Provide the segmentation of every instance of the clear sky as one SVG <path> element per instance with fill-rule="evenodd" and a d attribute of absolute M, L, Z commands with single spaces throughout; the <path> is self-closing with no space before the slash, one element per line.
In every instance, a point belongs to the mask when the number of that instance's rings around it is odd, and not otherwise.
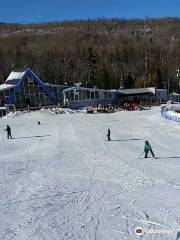
<path fill-rule="evenodd" d="M 27 0 L 0 0 L 0 22 L 36 23 L 36 22 L 59 21 L 65 20 L 80 19 L 86 19 L 91 18 L 91 19 L 104 17 L 107 18 L 115 17 L 122 18 L 138 18 L 153 17 L 157 18 L 162 17 L 180 17 L 180 0 Z"/>

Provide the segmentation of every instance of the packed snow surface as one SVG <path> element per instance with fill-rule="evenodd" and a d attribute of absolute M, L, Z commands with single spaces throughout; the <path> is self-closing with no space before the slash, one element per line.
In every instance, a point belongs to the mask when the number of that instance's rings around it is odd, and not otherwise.
<path fill-rule="evenodd" d="M 0 239 L 7 240 L 40 240 L 71 240 L 132 240 L 136 239 L 151 240 L 180 240 L 180 124 L 160 117 L 160 107 L 145 111 L 123 112 L 123 111 L 111 114 L 86 114 L 82 113 L 72 114 L 53 114 L 47 110 L 18 114 L 13 117 L 0 118 L 0 197 Z M 145 139 L 149 140 L 157 159 L 138 157 L 143 151 Z M 14 139 L 8 141 L 5 130 L 7 123 L 11 126 Z M 142 237 L 136 235 L 134 230 L 140 226 L 145 233 Z M 107 128 L 111 128 L 111 141 L 107 142 Z M 41 125 L 36 124 L 39 119 Z"/>

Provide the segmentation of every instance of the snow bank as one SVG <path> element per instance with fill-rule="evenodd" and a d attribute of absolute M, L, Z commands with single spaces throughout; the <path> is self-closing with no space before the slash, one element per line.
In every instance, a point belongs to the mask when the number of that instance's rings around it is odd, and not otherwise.
<path fill-rule="evenodd" d="M 23 116 L 21 115 L 25 112 L 18 111 L 14 111 L 16 112 L 11 112 L 6 115 L 5 118 L 8 117 L 15 118 L 13 117 L 18 117 Z"/>
<path fill-rule="evenodd" d="M 179 112 L 180 108 L 180 104 L 172 104 L 168 105 L 164 105 L 161 109 L 161 115 L 167 119 L 172 120 L 178 122 L 180 122 L 180 114 Z"/>
<path fill-rule="evenodd" d="M 70 114 L 81 113 L 85 113 L 88 111 L 84 110 L 73 110 L 69 108 L 51 108 L 48 110 L 52 113 L 57 114 Z"/>

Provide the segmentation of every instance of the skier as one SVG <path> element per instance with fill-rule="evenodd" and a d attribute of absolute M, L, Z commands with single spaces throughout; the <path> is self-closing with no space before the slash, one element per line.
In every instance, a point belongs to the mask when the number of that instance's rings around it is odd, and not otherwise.
<path fill-rule="evenodd" d="M 111 132 L 110 134 L 110 129 L 108 129 L 107 137 L 109 142 L 111 140 L 110 136 Z"/>
<path fill-rule="evenodd" d="M 41 124 L 39 120 L 38 123 L 39 126 Z"/>
<path fill-rule="evenodd" d="M 145 156 L 143 157 L 145 158 L 149 157 L 148 156 L 147 157 L 149 150 L 153 158 L 155 158 L 155 156 L 153 152 L 152 148 L 148 141 L 146 139 L 144 147 Z"/>
<path fill-rule="evenodd" d="M 12 139 L 11 133 L 11 129 L 9 125 L 6 126 L 8 127 L 4 130 L 7 131 L 7 136 L 8 140 L 10 137 Z"/>

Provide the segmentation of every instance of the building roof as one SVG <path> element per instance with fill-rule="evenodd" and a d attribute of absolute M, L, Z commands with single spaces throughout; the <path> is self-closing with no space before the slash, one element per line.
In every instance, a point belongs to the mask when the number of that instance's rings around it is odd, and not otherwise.
<path fill-rule="evenodd" d="M 11 72 L 11 73 L 5 83 L 6 84 L 10 84 L 14 86 L 15 87 L 12 93 L 7 97 L 6 102 L 7 104 L 11 104 L 16 94 L 22 86 L 23 82 L 27 80 L 27 77 L 30 77 L 33 81 L 37 83 L 44 93 L 46 93 L 49 98 L 54 102 L 57 102 L 57 98 L 54 96 L 53 92 L 51 92 L 48 88 L 48 86 L 41 81 L 35 73 L 33 73 L 31 69 L 27 68 L 26 71 L 22 72 Z"/>
<path fill-rule="evenodd" d="M 15 86 L 11 84 L 1 84 L 0 87 L 0 91 L 6 90 L 12 88 L 16 87 Z"/>
<path fill-rule="evenodd" d="M 155 88 L 153 87 L 151 88 L 140 88 L 124 89 L 120 89 L 115 91 L 118 93 L 124 95 L 131 95 L 138 94 L 136 95 L 140 94 L 144 94 L 148 93 L 151 94 L 155 94 Z"/>
<path fill-rule="evenodd" d="M 0 107 L 0 110 L 7 110 L 7 108 L 5 107 Z"/>
<path fill-rule="evenodd" d="M 96 88 L 92 88 L 80 87 L 75 86 L 71 87 L 64 89 L 64 93 L 65 92 L 72 90 L 85 90 L 98 91 L 112 91 L 110 90 L 100 89 Z"/>
<path fill-rule="evenodd" d="M 17 84 L 21 79 L 23 75 L 25 72 L 26 71 L 20 72 L 16 72 L 12 71 L 5 82 L 5 84 L 8 84 L 17 85 Z"/>

